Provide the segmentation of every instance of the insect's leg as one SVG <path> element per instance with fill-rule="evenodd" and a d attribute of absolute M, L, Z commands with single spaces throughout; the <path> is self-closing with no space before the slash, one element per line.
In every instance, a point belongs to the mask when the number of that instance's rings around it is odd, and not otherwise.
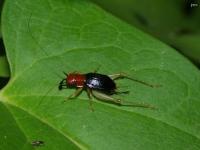
<path fill-rule="evenodd" d="M 127 94 L 131 91 L 115 91 L 113 94 L 119 95 L 120 94 Z"/>
<path fill-rule="evenodd" d="M 160 85 L 153 85 L 140 80 L 135 79 L 130 77 L 124 73 L 117 73 L 119 74 L 107 75 L 113 80 L 115 80 L 121 78 L 126 78 L 136 82 L 138 82 L 147 86 L 153 87 L 157 87 Z"/>
<path fill-rule="evenodd" d="M 114 104 L 121 106 L 126 106 L 137 107 L 141 107 L 155 109 L 155 107 L 151 105 L 142 103 L 132 102 L 127 102 L 123 101 L 120 99 L 115 98 L 100 92 L 96 91 L 92 91 L 92 95 L 98 99 L 101 100 L 113 103 Z"/>
<path fill-rule="evenodd" d="M 91 95 L 92 95 L 91 91 L 92 90 L 88 88 L 87 89 L 86 88 L 87 94 L 89 98 L 90 107 L 91 111 L 94 111 L 93 107 L 93 103 Z"/>
<path fill-rule="evenodd" d="M 83 90 L 83 88 L 78 88 L 74 93 L 67 97 L 67 100 L 70 99 L 76 98 Z M 65 101 L 66 101 L 66 100 L 65 99 Z"/>
<path fill-rule="evenodd" d="M 107 75 L 113 80 L 115 80 L 120 78 L 124 78 L 126 75 L 122 73 L 116 73 L 118 74 Z"/>
<path fill-rule="evenodd" d="M 86 88 L 87 94 L 90 100 L 91 98 L 92 100 L 91 94 L 92 96 L 91 89 L 87 88 L 87 90 Z"/>
<path fill-rule="evenodd" d="M 118 105 L 121 105 L 121 100 L 119 99 L 117 99 L 103 93 L 96 91 L 91 91 L 92 95 L 98 99 L 101 100 L 111 102 Z"/>

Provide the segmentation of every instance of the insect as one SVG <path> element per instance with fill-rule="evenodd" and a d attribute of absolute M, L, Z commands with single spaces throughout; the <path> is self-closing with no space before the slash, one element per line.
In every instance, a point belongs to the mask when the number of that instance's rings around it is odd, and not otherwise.
<path fill-rule="evenodd" d="M 36 141 L 32 141 L 31 144 L 36 147 L 41 146 L 45 145 L 44 144 L 44 141 L 38 140 L 34 140 Z"/>
<path fill-rule="evenodd" d="M 68 99 L 76 98 L 83 90 L 85 90 L 90 100 L 92 99 L 92 96 L 98 99 L 99 100 L 105 101 L 116 104 L 117 105 L 124 106 L 122 105 L 140 107 L 153 108 L 153 106 L 146 104 L 138 103 L 134 103 L 124 104 L 122 100 L 117 98 L 112 97 L 111 95 L 124 93 L 125 94 L 129 93 L 129 91 L 117 91 L 117 87 L 115 81 L 116 80 L 120 78 L 126 78 L 140 83 L 151 87 L 154 87 L 154 85 L 149 84 L 145 82 L 131 78 L 126 75 L 122 73 L 115 74 L 111 75 L 107 75 L 96 73 L 96 71 L 92 73 L 81 74 L 76 72 L 75 72 L 67 74 L 65 72 L 66 77 L 59 84 L 58 90 L 59 89 L 60 90 L 68 88 L 76 88 L 76 91 L 67 98 Z M 91 100 L 90 103 L 91 105 Z"/>

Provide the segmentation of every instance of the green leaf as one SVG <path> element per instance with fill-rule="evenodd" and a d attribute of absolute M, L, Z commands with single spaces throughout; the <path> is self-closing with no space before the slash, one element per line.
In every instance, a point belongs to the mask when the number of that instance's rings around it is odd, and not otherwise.
<path fill-rule="evenodd" d="M 171 149 L 179 150 L 186 149 L 196 150 L 200 148 L 200 112 L 199 108 L 200 104 L 200 73 L 190 62 L 181 56 L 171 48 L 107 13 L 89 1 L 79 0 L 38 0 L 34 1 L 28 0 L 24 1 L 20 0 L 6 0 L 4 7 L 2 23 L 3 35 L 11 69 L 11 79 L 9 83 L 0 93 L 1 108 L 0 113 L 7 117 L 1 119 L 1 133 L 7 140 L 1 137 L 0 141 L 3 145 L 2 149 L 33 149 L 32 142 L 39 140 L 45 142 L 41 149 L 110 149 Z M 60 91 L 56 88 L 63 77 L 64 79 L 63 71 L 68 73 L 75 71 L 83 73 L 91 72 L 100 66 L 99 72 L 105 74 L 111 74 L 124 72 L 137 79 L 153 84 L 159 84 L 163 86 L 156 88 L 151 88 L 144 85 L 127 80 L 117 80 L 120 90 L 130 90 L 130 94 L 118 96 L 124 100 L 135 102 L 142 102 L 156 106 L 159 110 L 154 110 L 130 107 L 120 107 L 93 99 L 94 113 L 90 109 L 87 94 L 84 92 L 76 99 L 63 103 L 67 96 L 73 93 L 75 89 L 69 89 Z"/>
<path fill-rule="evenodd" d="M 0 56 L 0 77 L 9 77 L 9 73 L 10 75 L 9 70 L 9 66 L 7 61 L 6 56 Z"/>

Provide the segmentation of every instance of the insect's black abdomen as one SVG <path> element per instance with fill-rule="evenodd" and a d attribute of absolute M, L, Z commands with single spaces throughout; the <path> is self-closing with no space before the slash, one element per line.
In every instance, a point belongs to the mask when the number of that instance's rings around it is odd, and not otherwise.
<path fill-rule="evenodd" d="M 116 85 L 112 79 L 106 75 L 99 74 L 97 73 L 88 73 L 84 76 L 86 76 L 86 86 L 92 89 L 99 90 L 105 93 L 109 94 L 113 94 L 116 88 Z"/>

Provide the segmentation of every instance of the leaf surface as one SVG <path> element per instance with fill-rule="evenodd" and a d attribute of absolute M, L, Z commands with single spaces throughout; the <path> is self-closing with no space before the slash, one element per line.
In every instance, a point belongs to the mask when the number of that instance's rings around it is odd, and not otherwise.
<path fill-rule="evenodd" d="M 1 119 L 1 133 L 6 139 L 0 138 L 2 145 L 1 149 L 33 149 L 32 142 L 37 140 L 44 141 L 44 145 L 40 149 L 116 149 L 173 149 L 177 150 L 188 149 L 194 150 L 200 148 L 200 112 L 199 108 L 200 104 L 200 73 L 191 63 L 169 47 L 142 32 L 107 13 L 89 1 L 77 0 L 38 0 L 34 1 L 28 0 L 24 1 L 20 0 L 6 0 L 3 13 L 3 18 L 2 22 L 3 36 L 11 69 L 11 79 L 8 85 L 1 91 L 0 96 L 1 107 L 0 112 L 6 117 Z M 123 100 L 135 102 L 143 102 L 156 106 L 159 110 L 129 107 L 121 107 L 99 101 L 94 99 L 93 106 L 95 111 L 91 112 L 87 96 L 84 91 L 77 99 L 63 103 L 67 96 L 73 93 L 75 89 L 69 89 L 61 91 L 58 90 L 58 84 L 64 76 L 62 72 L 70 72 L 77 71 L 83 73 L 91 72 L 100 66 L 99 73 L 110 74 L 124 72 L 137 79 L 153 84 L 159 84 L 163 86 L 156 88 L 151 88 L 141 84 L 127 80 L 117 80 L 120 90 L 130 90 L 130 94 L 126 95 L 119 95 Z M 11 129 L 8 125 L 12 125 Z M 11 142 L 16 138 L 15 142 Z"/>

